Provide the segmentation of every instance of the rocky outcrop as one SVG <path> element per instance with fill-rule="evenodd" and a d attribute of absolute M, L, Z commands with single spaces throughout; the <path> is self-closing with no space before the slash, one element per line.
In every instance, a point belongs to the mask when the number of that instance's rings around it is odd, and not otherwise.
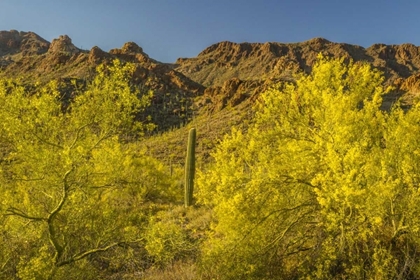
<path fill-rule="evenodd" d="M 283 82 L 290 82 L 290 80 L 280 79 L 273 80 L 271 79 L 249 80 L 241 80 L 236 77 L 226 81 L 220 86 L 207 87 L 204 92 L 203 98 L 200 99 L 200 107 L 205 107 L 208 112 L 216 112 L 228 107 L 234 107 L 244 102 L 254 103 L 257 98 L 258 98 L 259 94 L 267 90 L 274 85 Z"/>
<path fill-rule="evenodd" d="M 143 49 L 135 43 L 133 42 L 126 42 L 121 49 L 121 52 L 124 53 L 128 54 L 139 53 L 143 53 Z"/>
<path fill-rule="evenodd" d="M 9 31 L 0 31 L 0 55 L 3 56 L 8 55 L 12 55 L 20 52 L 23 56 L 38 55 L 42 54 L 47 52 L 49 47 L 50 43 L 42 38 L 36 34 L 32 32 L 19 32 L 15 30 Z"/>
<path fill-rule="evenodd" d="M 89 53 L 88 60 L 90 64 L 92 64 L 96 65 L 101 63 L 102 62 L 103 62 L 111 57 L 108 53 L 104 51 L 97 46 L 94 46 L 90 51 Z"/>
<path fill-rule="evenodd" d="M 396 88 L 392 93 L 384 97 L 384 109 L 389 108 L 404 92 L 409 92 L 408 96 L 413 96 L 420 91 L 420 48 L 411 44 L 393 45 L 376 44 L 366 49 L 360 46 L 348 44 L 331 42 L 322 38 L 315 38 L 304 42 L 284 44 L 271 42 L 263 43 L 245 43 L 221 42 L 208 47 L 196 57 L 190 58 L 181 58 L 176 61 L 175 70 L 208 87 L 204 94 L 205 98 L 202 102 L 212 110 L 219 110 L 227 106 L 234 106 L 266 89 L 271 81 L 293 81 L 295 72 L 310 72 L 320 53 L 328 57 L 343 58 L 347 61 L 352 60 L 357 62 L 361 61 L 369 63 L 374 67 L 384 72 L 387 85 L 392 85 Z"/>
<path fill-rule="evenodd" d="M 228 106 L 235 106 L 239 104 L 254 94 L 254 90 L 261 86 L 262 82 L 252 81 L 243 81 L 237 78 L 232 78 L 232 79 L 225 81 L 222 86 L 216 86 L 207 88 L 204 92 L 204 96 L 206 97 L 206 102 L 212 105 L 207 107 L 209 107 L 211 111 L 218 111 Z"/>
<path fill-rule="evenodd" d="M 152 59 L 145 53 L 144 53 L 142 48 L 135 43 L 133 42 L 128 42 L 123 45 L 121 49 L 111 49 L 109 53 L 114 56 L 125 60 L 137 63 L 141 63 L 149 66 L 154 63 L 157 63 L 157 61 Z"/>
<path fill-rule="evenodd" d="M 392 81 L 394 81 L 399 78 L 406 78 L 419 70 L 420 66 L 420 47 L 417 47 L 411 44 L 394 45 L 374 44 L 365 51 L 371 58 L 372 65 L 378 68 L 386 73 L 388 78 Z"/>
<path fill-rule="evenodd" d="M 72 42 L 71 38 L 66 35 L 60 35 L 58 39 L 53 39 L 47 52 L 46 61 L 44 61 L 49 64 L 43 68 L 48 69 L 49 65 L 53 70 L 56 65 L 63 65 L 68 63 L 72 60 L 76 60 L 79 54 L 86 53 L 75 46 Z"/>
<path fill-rule="evenodd" d="M 60 35 L 59 38 L 53 40 L 48 50 L 48 54 L 64 54 L 68 56 L 73 56 L 71 55 L 77 54 L 81 52 L 82 51 L 75 46 L 74 46 L 71 39 L 66 35 Z"/>

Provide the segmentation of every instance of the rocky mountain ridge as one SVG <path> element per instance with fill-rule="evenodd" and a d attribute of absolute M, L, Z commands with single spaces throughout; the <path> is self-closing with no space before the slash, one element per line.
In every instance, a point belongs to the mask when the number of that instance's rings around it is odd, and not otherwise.
<path fill-rule="evenodd" d="M 159 62 L 149 57 L 140 46 L 133 42 L 127 42 L 120 49 L 116 48 L 106 52 L 96 46 L 89 50 L 78 49 L 67 35 L 61 35 L 50 43 L 33 32 L 20 32 L 14 30 L 10 31 L 0 31 L 0 75 L 8 77 L 22 77 L 26 80 L 33 81 L 37 80 L 46 81 L 53 79 L 57 79 L 63 83 L 63 88 L 68 91 L 72 91 L 70 80 L 75 79 L 82 82 L 92 78 L 96 67 L 102 63 L 110 63 L 115 59 L 135 63 L 136 67 L 133 80 L 145 90 L 154 90 L 153 103 L 148 112 L 156 122 L 160 128 L 165 129 L 185 123 L 192 118 L 195 108 L 193 102 L 195 97 L 202 95 L 205 88 L 182 74 L 174 70 L 172 65 Z"/>
<path fill-rule="evenodd" d="M 334 43 L 322 38 L 315 38 L 304 42 L 287 44 L 274 42 L 260 43 L 244 43 L 220 42 L 207 48 L 193 58 L 181 58 L 176 61 L 176 70 L 205 85 L 220 85 L 225 81 L 232 78 L 238 78 L 242 80 L 257 80 L 263 77 L 286 77 L 300 71 L 309 72 L 319 53 L 333 57 L 342 57 L 356 61 L 365 61 L 384 72 L 389 82 L 392 83 L 399 78 L 407 78 L 411 75 L 418 72 L 420 68 L 420 47 L 411 44 L 393 45 L 375 44 L 366 49 L 360 46 L 342 43 Z"/>
<path fill-rule="evenodd" d="M 173 64 L 159 62 L 151 58 L 135 42 L 127 42 L 120 48 L 113 49 L 107 52 L 96 46 L 89 50 L 83 50 L 76 47 L 67 35 L 61 35 L 50 43 L 34 32 L 0 31 L 0 76 L 21 76 L 30 80 L 48 80 L 53 78 L 65 81 L 72 79 L 86 80 L 93 76 L 95 67 L 101 63 L 109 63 L 114 59 L 132 62 L 136 64 L 135 82 L 146 89 L 152 89 L 155 93 L 153 104 L 149 112 L 161 128 L 165 129 L 184 124 L 203 111 L 212 113 L 219 111 L 226 107 L 234 107 L 245 101 L 254 101 L 258 94 L 275 82 L 282 81 L 293 81 L 295 72 L 310 72 L 319 53 L 329 56 L 368 62 L 385 73 L 387 85 L 395 85 L 395 92 L 387 99 L 389 103 L 405 92 L 416 95 L 420 90 L 420 47 L 411 44 L 393 45 L 375 44 L 367 48 L 355 45 L 331 42 L 322 38 L 315 38 L 301 43 L 235 43 L 226 41 L 214 44 L 205 49 L 194 58 L 180 58 Z"/>
<path fill-rule="evenodd" d="M 360 62 L 367 62 L 384 73 L 386 80 L 386 85 L 394 86 L 394 91 L 385 98 L 384 108 L 388 108 L 395 99 L 408 92 L 408 100 L 410 100 L 420 92 L 420 47 L 412 44 L 391 45 L 375 44 L 367 48 L 355 45 L 331 42 L 323 38 L 315 38 L 304 42 L 296 43 L 279 43 L 275 42 L 257 43 L 235 43 L 226 41 L 214 44 L 205 49 L 194 58 L 179 58 L 175 64 L 175 69 L 195 81 L 208 87 L 205 92 L 215 100 L 219 100 L 232 95 L 232 90 L 223 90 L 233 84 L 241 84 L 241 92 L 251 96 L 267 87 L 267 83 L 285 80 L 292 81 L 295 73 L 302 72 L 309 73 L 320 52 L 325 56 Z M 236 92 L 233 103 L 237 102 L 239 96 Z M 220 102 L 217 107 L 221 107 Z"/>

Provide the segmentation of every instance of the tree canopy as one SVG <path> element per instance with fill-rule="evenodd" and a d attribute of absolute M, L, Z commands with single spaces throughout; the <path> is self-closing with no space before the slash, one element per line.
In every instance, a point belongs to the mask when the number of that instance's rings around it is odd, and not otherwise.
<path fill-rule="evenodd" d="M 344 277 L 356 279 L 420 278 L 417 253 L 419 249 L 420 171 L 420 105 L 415 105 L 406 113 L 396 105 L 391 112 L 380 111 L 382 96 L 385 92 L 381 73 L 364 63 L 346 63 L 342 60 L 330 59 L 320 56 L 310 75 L 301 75 L 296 83 L 275 87 L 263 93 L 254 125 L 246 132 L 233 130 L 221 143 L 214 154 L 215 163 L 198 176 L 199 202 L 214 208 L 212 232 L 203 250 L 203 265 L 227 279 L 289 279 L 302 278 L 330 279 Z"/>
<path fill-rule="evenodd" d="M 134 69 L 134 65 L 115 62 L 111 65 L 98 67 L 95 79 L 84 89 L 74 93 L 67 101 L 58 90 L 58 83 L 53 81 L 46 85 L 39 85 L 29 88 L 14 80 L 0 80 L 0 138 L 2 155 L 0 165 L 0 187 L 2 198 L 0 205 L 2 223 L 0 266 L 4 275 L 16 273 L 21 279 L 78 278 L 70 273 L 66 266 L 71 265 L 87 266 L 86 258 L 98 253 L 133 246 L 144 238 L 142 232 L 148 218 L 143 203 L 155 197 L 175 197 L 174 190 L 176 185 L 163 169 L 163 165 L 139 151 L 127 141 L 127 135 L 140 138 L 147 126 L 136 116 L 149 105 L 151 93 L 138 91 L 129 81 Z M 107 265 L 125 265 L 112 260 L 112 253 Z M 89 274 L 78 279 L 90 279 Z"/>

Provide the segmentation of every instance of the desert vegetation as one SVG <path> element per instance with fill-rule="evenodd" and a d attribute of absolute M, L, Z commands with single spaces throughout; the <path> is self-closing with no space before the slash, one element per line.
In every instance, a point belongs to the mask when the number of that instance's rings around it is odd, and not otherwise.
<path fill-rule="evenodd" d="M 420 103 L 415 99 L 408 110 L 396 102 L 389 111 L 381 110 L 382 98 L 387 92 L 382 74 L 366 63 L 327 58 L 320 55 L 310 74 L 297 74 L 293 82 L 280 82 L 258 96 L 246 126 L 234 128 L 218 141 L 210 139 L 211 156 L 199 159 L 207 118 L 199 117 L 175 131 L 149 136 L 154 127 L 146 115 L 153 101 L 153 93 L 135 85 L 132 76 L 136 69 L 135 64 L 116 61 L 97 67 L 95 77 L 71 95 L 63 95 L 57 82 L 39 83 L 7 78 L 0 79 L 0 195 L 0 278 L 7 279 L 420 279 L 419 251 L 420 247 Z M 175 135 L 182 146 L 181 155 L 168 155 L 169 135 Z M 174 164 L 173 158 L 187 159 L 181 164 Z"/>

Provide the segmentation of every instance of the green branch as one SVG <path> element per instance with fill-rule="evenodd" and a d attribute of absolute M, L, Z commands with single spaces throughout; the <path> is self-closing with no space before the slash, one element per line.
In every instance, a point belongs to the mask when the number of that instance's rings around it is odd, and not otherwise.
<path fill-rule="evenodd" d="M 48 220 L 46 218 L 33 216 L 30 215 L 17 208 L 13 207 L 9 207 L 6 211 L 6 216 L 18 216 L 27 219 L 37 221 L 44 221 Z"/>
<path fill-rule="evenodd" d="M 50 241 L 54 248 L 56 252 L 54 258 L 56 263 L 63 253 L 64 248 L 61 246 L 59 241 L 56 235 L 56 230 L 54 226 L 54 219 L 56 215 L 60 212 L 63 206 L 67 199 L 68 195 L 68 191 L 69 187 L 67 181 L 69 174 L 74 170 L 74 166 L 73 168 L 69 170 L 64 174 L 63 179 L 62 197 L 56 208 L 51 212 L 47 219 L 49 237 Z"/>
<path fill-rule="evenodd" d="M 127 242 L 116 242 L 107 246 L 88 250 L 77 254 L 66 260 L 56 263 L 57 268 L 58 267 L 63 266 L 68 264 L 73 263 L 89 256 L 96 253 L 108 251 L 108 250 L 118 246 L 128 245 L 129 243 Z M 140 239 L 130 242 L 130 243 L 139 242 L 143 240 L 144 239 Z"/>

